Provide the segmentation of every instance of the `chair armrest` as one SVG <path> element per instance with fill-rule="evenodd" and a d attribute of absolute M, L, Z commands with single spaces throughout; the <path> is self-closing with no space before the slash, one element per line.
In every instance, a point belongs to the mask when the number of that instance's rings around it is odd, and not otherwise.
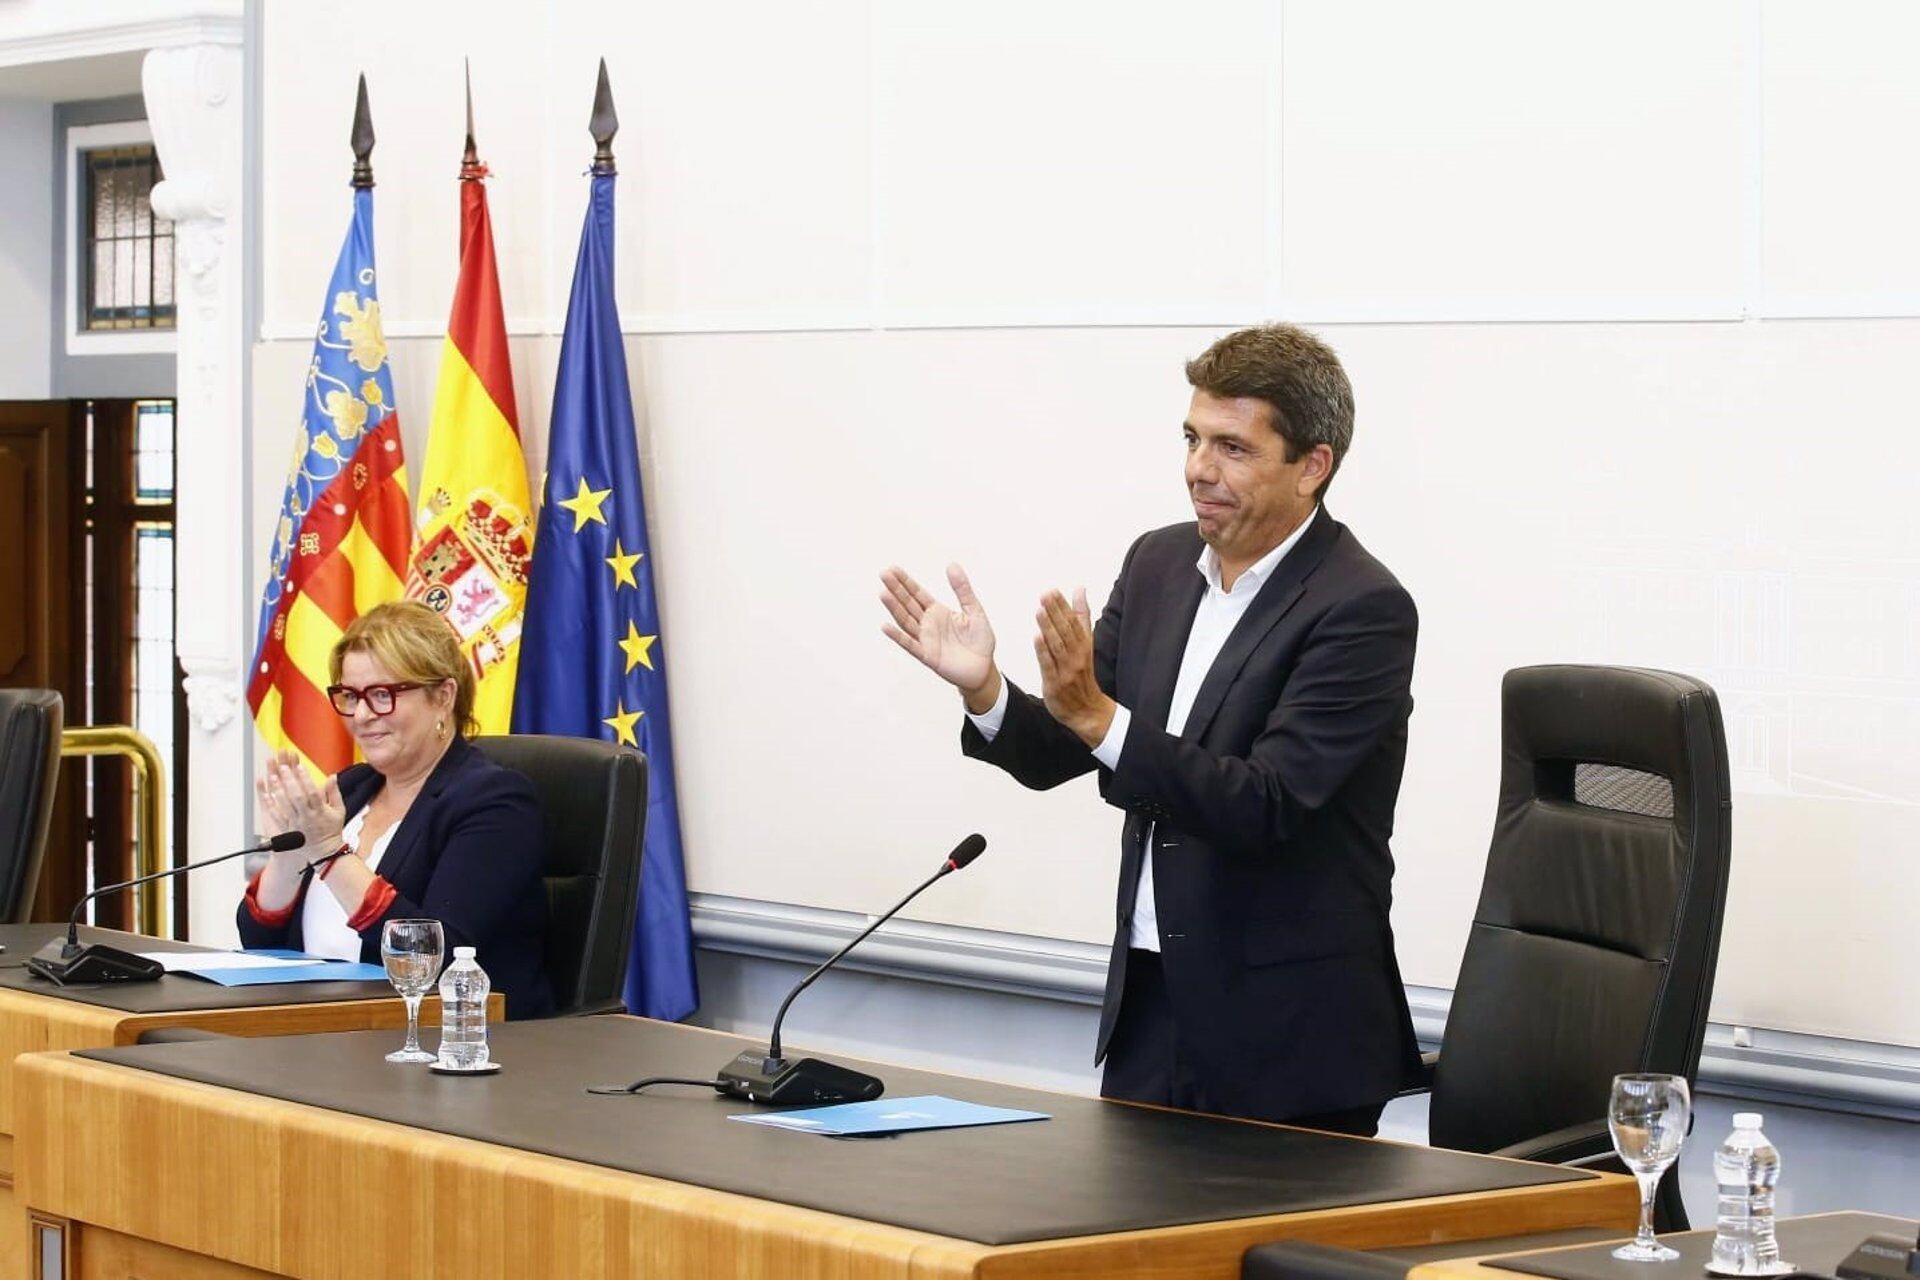
<path fill-rule="evenodd" d="M 563 1017 L 593 1016 L 608 1014 L 623 1014 L 627 1012 L 622 997 L 612 997 L 604 1000 L 561 1011 L 554 1016 Z"/>
<path fill-rule="evenodd" d="M 1279 1241 L 1250 1247 L 1244 1254 L 1240 1274 L 1242 1280 L 1404 1280 L 1412 1268 L 1411 1264 L 1373 1253 L 1301 1241 Z"/>
<path fill-rule="evenodd" d="M 1606 1121 L 1602 1119 L 1576 1124 L 1501 1148 L 1487 1154 L 1518 1159 L 1567 1165 L 1580 1166 L 1612 1155 L 1612 1140 Z"/>
<path fill-rule="evenodd" d="M 1439 1055 L 1438 1051 L 1422 1053 L 1419 1075 L 1411 1082 L 1402 1087 L 1396 1096 L 1404 1097 L 1431 1092 Z"/>

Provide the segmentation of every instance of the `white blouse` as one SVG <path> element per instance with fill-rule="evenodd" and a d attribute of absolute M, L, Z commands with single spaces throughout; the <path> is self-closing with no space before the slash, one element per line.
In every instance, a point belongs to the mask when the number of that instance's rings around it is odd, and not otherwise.
<path fill-rule="evenodd" d="M 359 962 L 363 953 L 361 936 L 347 926 L 348 914 L 316 872 L 305 895 L 302 913 L 303 944 L 306 954 Z M 360 854 L 370 869 L 375 869 L 402 823 L 397 822 L 382 833 L 369 852 L 360 851 L 359 840 L 368 810 L 364 807 L 345 823 L 342 834 L 343 843 Z"/>

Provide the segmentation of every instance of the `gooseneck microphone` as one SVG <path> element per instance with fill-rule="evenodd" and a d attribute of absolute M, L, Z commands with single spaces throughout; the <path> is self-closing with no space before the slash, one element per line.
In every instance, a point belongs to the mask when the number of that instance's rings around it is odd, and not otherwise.
<path fill-rule="evenodd" d="M 25 963 L 31 973 L 61 985 L 76 983 L 155 981 L 165 971 L 159 963 L 134 953 L 100 943 L 81 945 L 78 936 L 79 919 L 87 903 L 97 897 L 259 852 L 287 852 L 305 845 L 305 835 L 297 830 L 279 834 L 232 853 L 102 886 L 83 896 L 71 911 L 66 939 L 51 941 Z"/>
<path fill-rule="evenodd" d="M 975 832 L 960 842 L 936 871 L 801 980 L 784 999 L 772 1024 L 767 1050 L 741 1052 L 711 1080 L 655 1076 L 624 1085 L 596 1085 L 588 1088 L 587 1093 L 630 1095 L 656 1084 L 679 1084 L 710 1087 L 722 1094 L 769 1105 L 823 1104 L 871 1100 L 882 1096 L 884 1083 L 876 1077 L 815 1058 L 788 1061 L 781 1052 L 781 1024 L 795 998 L 825 972 L 937 880 L 972 863 L 986 848 L 986 838 Z"/>
<path fill-rule="evenodd" d="M 723 1068 L 714 1087 L 722 1093 L 764 1104 L 783 1105 L 865 1101 L 880 1097 L 885 1087 L 878 1078 L 811 1057 L 789 1062 L 782 1054 L 780 1033 L 783 1020 L 796 997 L 849 952 L 937 880 L 972 863 L 985 849 L 987 840 L 976 832 L 960 842 L 935 872 L 800 981 L 781 1003 L 771 1028 L 766 1052 L 744 1051 Z"/>

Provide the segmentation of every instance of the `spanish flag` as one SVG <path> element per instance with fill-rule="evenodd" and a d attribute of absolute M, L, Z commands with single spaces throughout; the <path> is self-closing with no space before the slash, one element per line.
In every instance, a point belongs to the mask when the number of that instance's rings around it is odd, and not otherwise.
<path fill-rule="evenodd" d="M 319 772 L 333 774 L 353 763 L 353 741 L 326 698 L 330 651 L 346 627 L 363 611 L 401 596 L 411 542 L 405 463 L 380 314 L 374 265 L 371 184 L 355 189 L 353 219 L 333 274 L 306 377 L 302 418 L 271 554 L 270 573 L 264 589 L 247 697 L 258 728 L 269 748 L 290 747 Z"/>
<path fill-rule="evenodd" d="M 476 678 L 475 714 L 483 735 L 509 732 L 533 539 L 527 471 L 520 436 L 484 179 L 488 171 L 475 157 L 470 133 L 461 175 L 460 269 L 438 378 L 417 516 L 418 540 L 406 586 L 408 596 L 422 600 L 446 618 L 460 639 Z"/>

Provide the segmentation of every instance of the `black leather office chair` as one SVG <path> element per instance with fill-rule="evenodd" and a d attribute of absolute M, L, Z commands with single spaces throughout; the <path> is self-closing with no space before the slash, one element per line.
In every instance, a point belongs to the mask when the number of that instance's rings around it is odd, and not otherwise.
<path fill-rule="evenodd" d="M 1593 1165 L 1613 1160 L 1605 1116 L 1614 1074 L 1663 1071 L 1695 1080 L 1713 984 L 1729 868 L 1731 799 L 1727 748 L 1717 697 L 1708 684 L 1676 673 L 1620 667 L 1552 665 L 1511 670 L 1503 681 L 1503 759 L 1498 808 L 1483 886 L 1439 1054 L 1430 1056 L 1429 1140 L 1436 1146 L 1548 1162 Z M 1376 1264 L 1285 1244 L 1250 1250 L 1242 1275 L 1270 1280 L 1324 1280 L 1344 1267 L 1379 1270 Z M 1661 1230 L 1686 1229 L 1675 1177 L 1670 1173 L 1660 1189 Z"/>
<path fill-rule="evenodd" d="M 635 918 L 647 815 L 647 767 L 643 754 L 600 740 L 544 735 L 477 737 L 473 744 L 494 762 L 531 777 L 546 817 L 548 847 L 545 880 L 549 909 L 546 963 L 559 1015 L 620 1011 Z"/>
<path fill-rule="evenodd" d="M 59 768 L 64 701 L 56 691 L 38 689 L 0 689 L 0 920 L 23 924 L 31 913 L 47 841 Z"/>
<path fill-rule="evenodd" d="M 1538 666 L 1510 671 L 1503 682 L 1503 766 L 1499 805 L 1483 888 L 1432 1077 L 1429 1135 L 1434 1146 L 1564 1162 L 1611 1149 L 1604 1116 L 1612 1075 L 1640 1070 L 1696 1077 L 1716 965 L 1729 869 L 1731 797 L 1727 748 L 1716 694 L 1702 681 L 1670 672 L 1599 666 Z"/>

